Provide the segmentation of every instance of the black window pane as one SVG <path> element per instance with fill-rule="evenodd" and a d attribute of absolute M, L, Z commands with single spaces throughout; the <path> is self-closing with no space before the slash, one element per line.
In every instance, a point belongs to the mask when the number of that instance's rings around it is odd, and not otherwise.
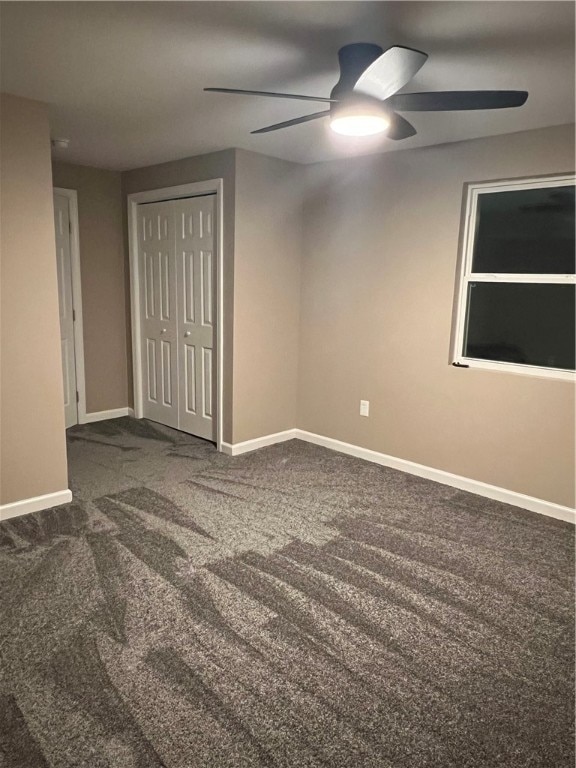
<path fill-rule="evenodd" d="M 575 334 L 576 286 L 557 284 L 535 284 L 470 282 L 469 286 L 467 327 L 465 332 L 464 353 L 466 357 L 571 370 L 575 369 Z"/>
<path fill-rule="evenodd" d="M 486 273 L 571 274 L 575 273 L 575 186 L 562 186 L 536 189 L 479 194 L 473 258 L 473 272 Z"/>

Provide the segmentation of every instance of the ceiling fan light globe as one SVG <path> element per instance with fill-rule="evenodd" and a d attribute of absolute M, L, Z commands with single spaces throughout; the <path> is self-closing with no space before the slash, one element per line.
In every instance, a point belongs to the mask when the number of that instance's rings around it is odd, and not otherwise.
<path fill-rule="evenodd" d="M 383 115 L 366 114 L 352 114 L 333 117 L 330 124 L 332 130 L 340 135 L 361 137 L 374 135 L 385 132 L 390 124 L 389 120 Z"/>
<path fill-rule="evenodd" d="M 337 104 L 331 106 L 331 119 L 330 123 L 332 130 L 336 133 L 347 136 L 358 137 L 372 136 L 385 132 L 390 124 L 390 117 L 380 101 L 367 97 L 359 97 L 355 96 Z"/>

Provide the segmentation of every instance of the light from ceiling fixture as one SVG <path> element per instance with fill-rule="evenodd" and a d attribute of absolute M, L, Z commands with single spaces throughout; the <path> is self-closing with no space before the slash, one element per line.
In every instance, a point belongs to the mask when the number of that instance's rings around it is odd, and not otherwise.
<path fill-rule="evenodd" d="M 364 100 L 333 107 L 330 125 L 333 131 L 339 134 L 349 136 L 369 136 L 384 132 L 390 126 L 390 120 L 380 104 Z"/>
<path fill-rule="evenodd" d="M 369 136 L 384 132 L 389 126 L 389 121 L 382 116 L 368 115 L 358 114 L 333 118 L 330 124 L 333 131 L 342 135 L 351 136 Z"/>

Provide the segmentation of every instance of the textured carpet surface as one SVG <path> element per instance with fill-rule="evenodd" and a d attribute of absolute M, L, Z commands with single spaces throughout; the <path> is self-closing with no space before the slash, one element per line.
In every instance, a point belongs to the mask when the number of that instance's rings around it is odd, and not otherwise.
<path fill-rule="evenodd" d="M 274 766 L 296 768 L 573 768 L 573 530 L 570 525 L 296 441 L 235 458 L 218 455 L 210 444 L 149 422 L 121 419 L 73 428 L 68 435 L 72 504 L 0 524 L 0 765 L 4 768 L 68 767 L 109 768 L 227 768 Z"/>

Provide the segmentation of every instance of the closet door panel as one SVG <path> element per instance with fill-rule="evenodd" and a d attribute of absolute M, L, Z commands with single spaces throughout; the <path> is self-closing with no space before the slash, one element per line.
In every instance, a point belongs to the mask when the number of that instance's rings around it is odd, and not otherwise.
<path fill-rule="evenodd" d="M 138 211 L 141 339 L 143 404 L 143 417 L 177 428 L 179 419 L 177 324 L 176 257 L 175 253 L 174 210 L 173 202 L 156 203 L 140 205 Z"/>
<path fill-rule="evenodd" d="M 215 307 L 214 214 L 214 195 L 175 201 L 176 262 L 178 271 L 177 288 L 178 314 L 178 352 L 180 364 L 179 397 L 179 428 L 192 434 L 215 441 L 215 377 L 214 373 Z"/>

